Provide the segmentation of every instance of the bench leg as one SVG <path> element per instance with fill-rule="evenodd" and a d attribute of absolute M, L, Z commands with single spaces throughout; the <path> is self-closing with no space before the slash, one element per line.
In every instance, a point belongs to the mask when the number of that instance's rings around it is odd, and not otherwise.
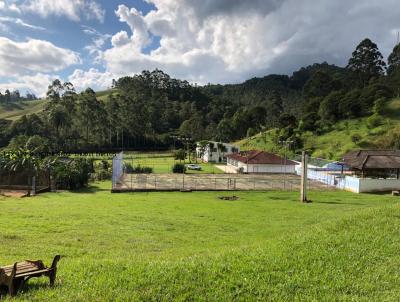
<path fill-rule="evenodd" d="M 50 286 L 53 287 L 55 282 L 57 269 L 55 268 L 50 272 L 49 276 L 50 282 Z"/>
<path fill-rule="evenodd" d="M 61 257 L 59 256 L 61 255 L 56 255 L 53 260 L 51 267 L 52 271 L 51 269 L 49 276 L 50 280 L 50 286 L 54 286 L 54 283 L 56 278 L 57 268 L 57 264 Z"/>
<path fill-rule="evenodd" d="M 15 296 L 17 293 L 23 282 L 23 280 L 21 279 L 12 279 L 8 287 L 9 295 L 11 296 Z"/>

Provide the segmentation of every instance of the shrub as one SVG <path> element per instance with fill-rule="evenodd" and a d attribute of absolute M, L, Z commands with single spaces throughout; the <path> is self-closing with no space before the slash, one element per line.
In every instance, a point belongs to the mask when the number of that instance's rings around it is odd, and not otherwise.
<path fill-rule="evenodd" d="M 185 173 L 186 171 L 186 167 L 185 165 L 180 163 L 176 163 L 172 168 L 172 172 L 175 173 Z"/>
<path fill-rule="evenodd" d="M 153 169 L 152 167 L 140 166 L 140 164 L 134 167 L 130 163 L 126 163 L 125 166 L 125 173 L 132 174 L 148 174 L 153 173 Z"/>
<path fill-rule="evenodd" d="M 356 143 L 360 142 L 362 137 L 358 134 L 354 134 L 351 136 L 351 140 L 352 142 L 358 144 Z"/>
<path fill-rule="evenodd" d="M 103 169 L 98 171 L 92 175 L 92 179 L 95 180 L 99 181 L 104 180 L 110 180 L 112 176 L 112 175 L 111 171 Z"/>
<path fill-rule="evenodd" d="M 125 163 L 125 173 L 131 174 L 134 173 L 134 168 L 133 168 L 132 164 L 128 163 Z"/>
<path fill-rule="evenodd" d="M 383 121 L 382 117 L 376 114 L 375 114 L 371 116 L 367 119 L 367 126 L 370 130 L 371 129 L 375 128 L 383 124 L 384 121 Z"/>
<path fill-rule="evenodd" d="M 153 173 L 153 168 L 144 166 L 145 167 L 142 167 L 139 165 L 135 167 L 134 166 L 133 173 L 142 174 L 148 174 Z"/>
<path fill-rule="evenodd" d="M 90 178 L 90 174 L 94 172 L 93 165 L 93 161 L 89 159 L 81 158 L 61 158 L 55 164 L 52 170 L 53 175 L 58 189 L 62 189 L 73 190 L 82 188 L 87 186 Z"/>

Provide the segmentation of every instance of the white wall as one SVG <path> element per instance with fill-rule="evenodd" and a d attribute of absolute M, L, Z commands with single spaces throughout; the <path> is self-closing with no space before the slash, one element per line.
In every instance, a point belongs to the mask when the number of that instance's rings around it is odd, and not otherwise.
<path fill-rule="evenodd" d="M 366 178 L 368 179 L 360 179 L 360 188 L 359 193 L 366 192 L 378 192 L 387 191 L 400 190 L 400 180 L 398 179 L 370 179 Z"/>
<path fill-rule="evenodd" d="M 378 192 L 387 191 L 400 190 L 400 180 L 396 179 L 380 179 L 360 178 L 353 176 L 342 176 L 337 173 L 333 173 L 319 169 L 310 165 L 307 174 L 309 179 L 324 183 L 330 186 L 340 189 L 356 193 Z M 296 173 L 301 176 L 301 165 L 296 167 Z"/>
<path fill-rule="evenodd" d="M 286 168 L 284 165 L 264 164 L 248 164 L 237 161 L 237 166 L 233 164 L 231 159 L 228 163 L 228 166 L 233 168 L 237 170 L 238 169 L 243 168 L 243 172 L 246 173 L 280 173 L 295 174 L 295 165 L 286 165 Z"/>

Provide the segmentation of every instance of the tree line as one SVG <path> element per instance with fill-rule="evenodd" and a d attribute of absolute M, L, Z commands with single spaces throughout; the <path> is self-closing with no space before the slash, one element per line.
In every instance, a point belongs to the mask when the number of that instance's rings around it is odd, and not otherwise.
<path fill-rule="evenodd" d="M 172 135 L 179 135 L 192 138 L 196 141 L 204 140 L 231 141 L 255 134 L 268 129 L 278 129 L 277 140 L 292 140 L 296 148 L 301 148 L 301 132 L 308 131 L 319 133 L 329 130 L 329 126 L 341 119 L 378 115 L 387 100 L 399 94 L 400 80 L 400 45 L 395 46 L 386 63 L 375 42 L 365 39 L 357 46 L 345 67 L 340 67 L 326 63 L 315 64 L 302 68 L 291 75 L 269 75 L 262 78 L 254 78 L 240 84 L 228 85 L 213 85 L 197 86 L 181 80 L 172 78 L 161 70 L 145 71 L 137 75 L 123 77 L 113 81 L 113 89 L 99 97 L 91 88 L 77 94 L 72 84 L 56 80 L 49 87 L 47 94 L 48 104 L 42 113 L 25 116 L 14 122 L 0 120 L 0 146 L 10 148 L 28 144 L 41 147 L 46 151 L 74 151 L 90 149 L 155 148 L 165 148 L 173 144 Z"/>
<path fill-rule="evenodd" d="M 18 89 L 11 91 L 7 88 L 4 92 L 4 95 L 0 90 L 0 104 L 9 104 L 15 102 L 37 100 L 37 98 L 35 94 L 28 92 L 26 92 L 25 96 L 21 95 L 20 91 Z"/>

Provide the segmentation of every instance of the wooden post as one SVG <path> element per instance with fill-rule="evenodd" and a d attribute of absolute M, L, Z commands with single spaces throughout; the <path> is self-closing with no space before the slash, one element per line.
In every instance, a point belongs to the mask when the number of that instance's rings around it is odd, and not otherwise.
<path fill-rule="evenodd" d="M 308 157 L 304 150 L 302 153 L 301 173 L 301 199 L 300 197 L 301 202 L 307 202 L 307 180 L 308 162 Z"/>

